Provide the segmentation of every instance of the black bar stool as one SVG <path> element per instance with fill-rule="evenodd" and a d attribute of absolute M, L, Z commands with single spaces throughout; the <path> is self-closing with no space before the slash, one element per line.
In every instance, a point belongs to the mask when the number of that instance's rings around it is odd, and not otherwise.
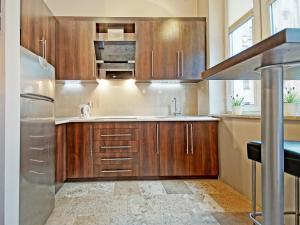
<path fill-rule="evenodd" d="M 295 177 L 295 211 L 288 211 L 283 214 L 288 215 L 295 215 L 295 225 L 299 225 L 299 216 L 300 212 L 299 207 L 299 188 L 300 166 L 300 141 L 284 141 L 284 171 L 289 174 Z M 264 216 L 262 212 L 257 212 L 256 207 L 256 164 L 257 162 L 261 163 L 261 142 L 257 141 L 247 143 L 247 151 L 248 157 L 252 162 L 252 211 L 249 216 L 255 225 L 262 225 L 256 218 L 260 216 Z"/>

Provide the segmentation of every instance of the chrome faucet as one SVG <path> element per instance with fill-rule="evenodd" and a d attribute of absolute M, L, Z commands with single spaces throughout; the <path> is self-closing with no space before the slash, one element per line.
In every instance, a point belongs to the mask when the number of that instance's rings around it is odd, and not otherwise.
<path fill-rule="evenodd" d="M 173 115 L 176 116 L 181 114 L 182 113 L 178 112 L 177 99 L 175 96 L 172 101 L 173 103 L 174 101 L 174 110 Z"/>

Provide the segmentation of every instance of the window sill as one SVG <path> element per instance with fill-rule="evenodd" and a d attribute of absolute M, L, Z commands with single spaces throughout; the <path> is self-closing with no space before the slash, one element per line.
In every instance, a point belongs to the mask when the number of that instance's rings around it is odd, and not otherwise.
<path fill-rule="evenodd" d="M 213 117 L 222 118 L 226 118 L 243 119 L 261 119 L 261 115 L 259 114 L 248 114 L 246 113 L 241 115 L 225 114 L 210 114 L 209 116 Z M 284 119 L 288 121 L 300 121 L 300 116 L 298 115 L 296 116 L 285 116 L 285 118 Z"/>

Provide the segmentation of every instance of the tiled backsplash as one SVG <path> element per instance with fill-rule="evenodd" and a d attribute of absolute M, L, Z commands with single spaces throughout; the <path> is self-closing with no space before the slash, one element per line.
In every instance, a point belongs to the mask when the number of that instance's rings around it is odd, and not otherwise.
<path fill-rule="evenodd" d="M 82 83 L 78 82 L 56 83 L 56 117 L 73 116 L 79 116 L 80 114 L 79 106 L 90 101 L 93 103 L 92 116 L 108 116 L 137 115 L 169 115 L 171 111 L 170 105 L 173 98 L 176 97 L 178 106 L 183 115 L 198 115 L 198 102 L 197 98 L 199 84 L 161 83 L 137 83 L 135 84 L 127 80 L 121 81 L 112 81 L 104 80 L 99 83 Z"/>

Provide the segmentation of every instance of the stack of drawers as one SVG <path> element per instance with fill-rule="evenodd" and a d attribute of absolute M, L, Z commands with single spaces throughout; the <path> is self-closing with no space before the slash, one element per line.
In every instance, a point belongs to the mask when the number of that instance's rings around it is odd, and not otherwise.
<path fill-rule="evenodd" d="M 138 123 L 100 123 L 94 125 L 94 147 L 93 145 L 94 153 L 94 177 L 116 177 L 139 176 L 139 127 Z"/>

